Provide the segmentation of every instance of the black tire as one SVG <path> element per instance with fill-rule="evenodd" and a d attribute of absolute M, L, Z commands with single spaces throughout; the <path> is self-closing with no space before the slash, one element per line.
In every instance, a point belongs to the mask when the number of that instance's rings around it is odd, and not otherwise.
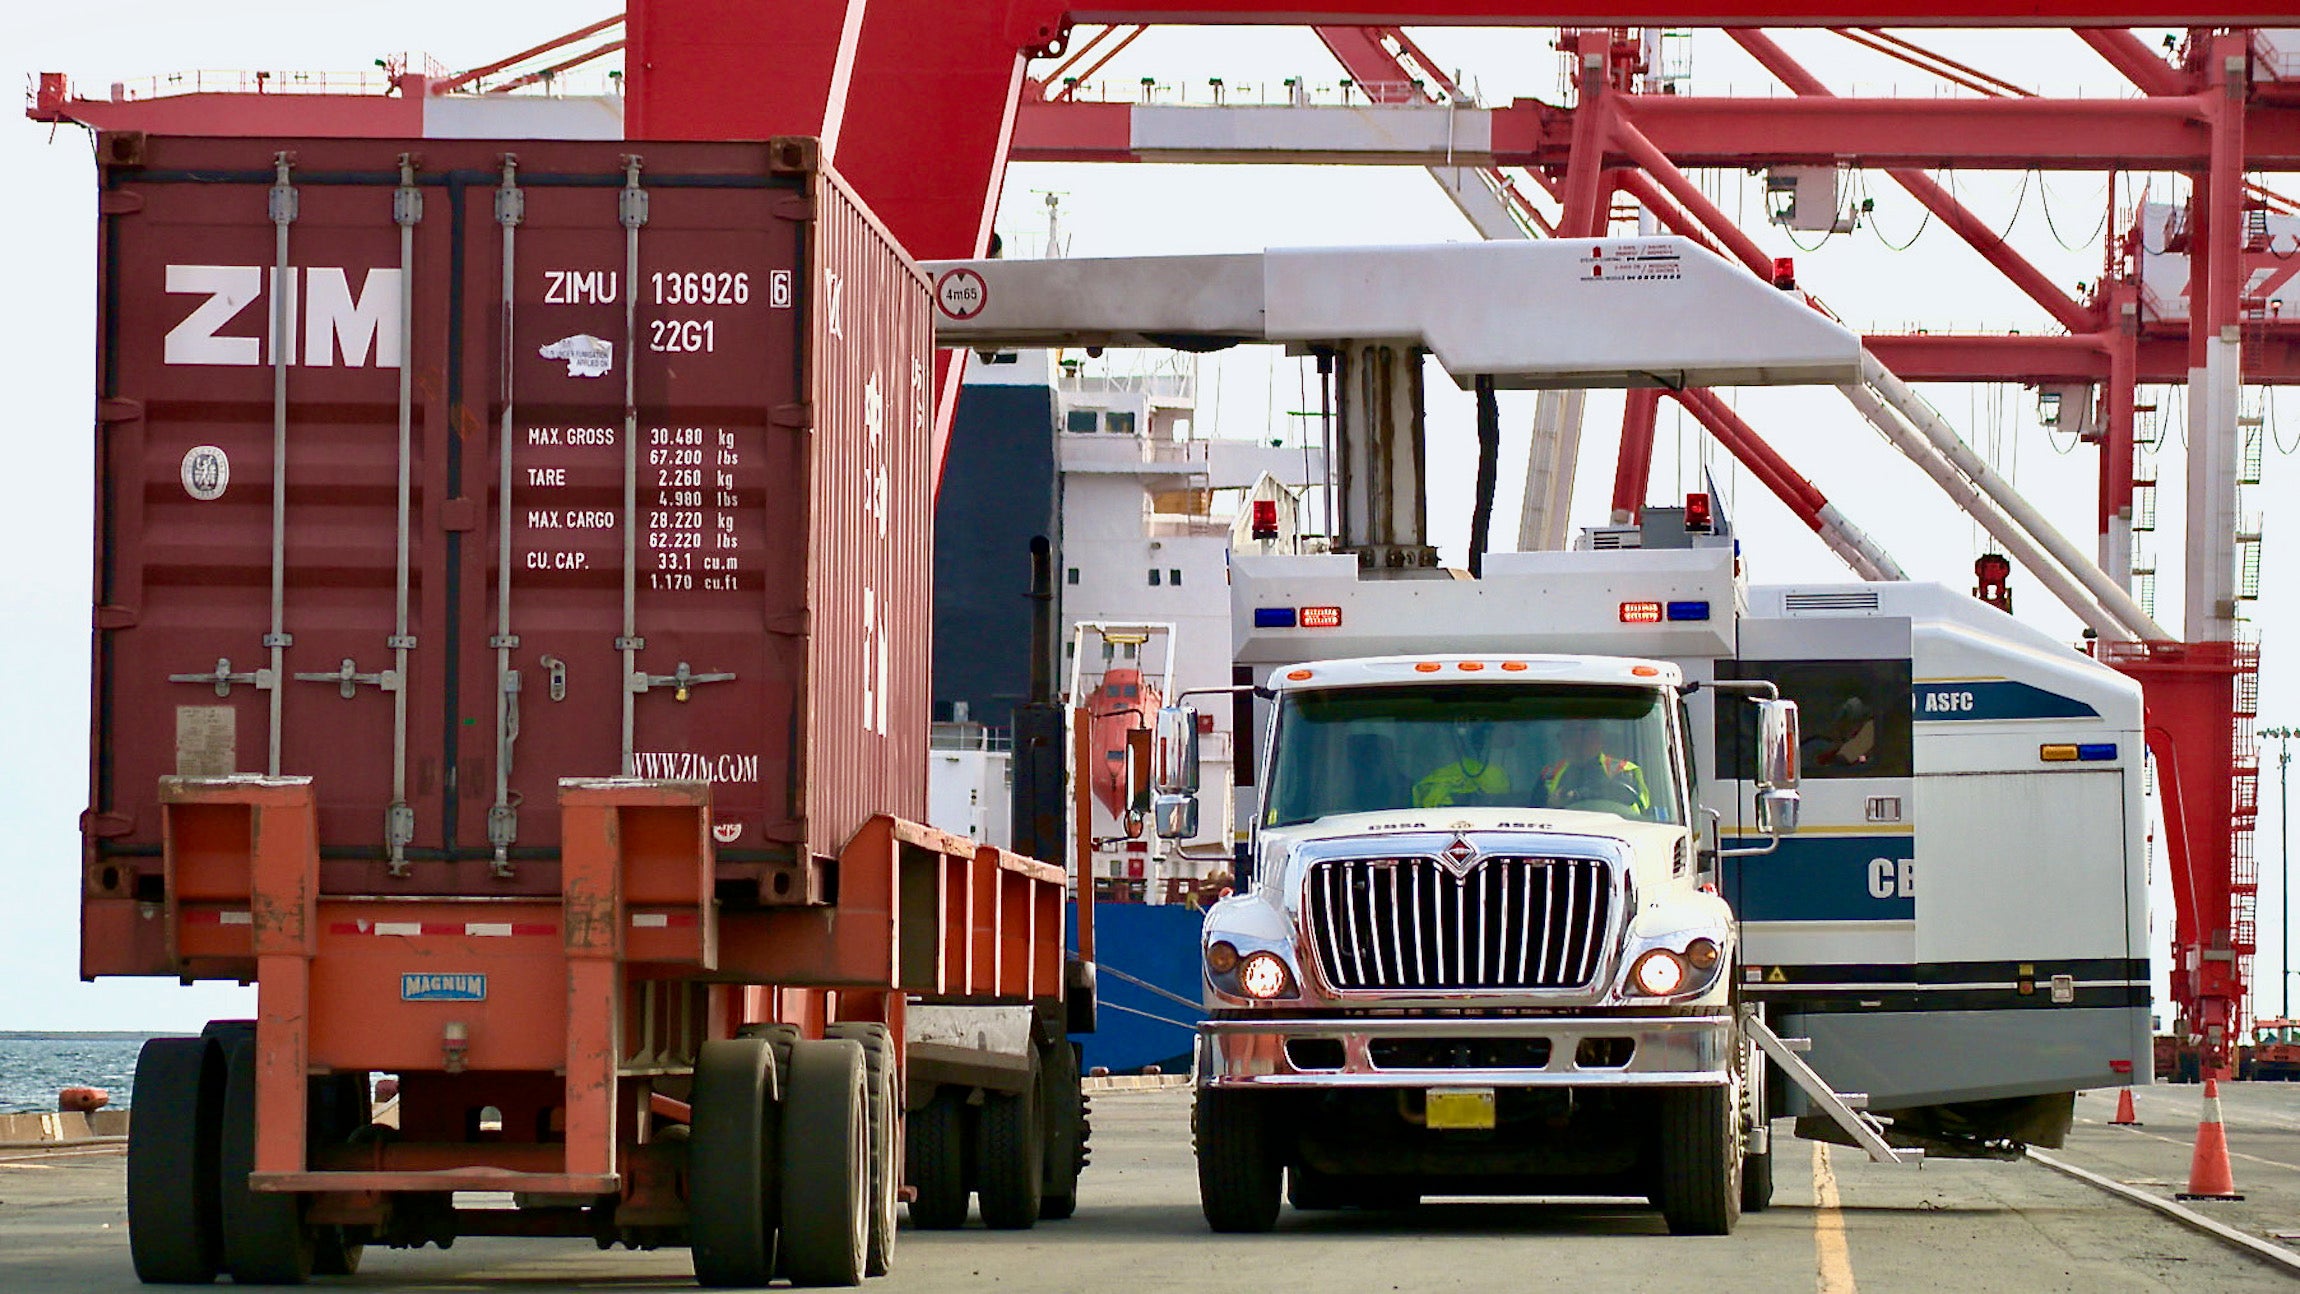
<path fill-rule="evenodd" d="M 1348 1202 L 1341 1183 L 1337 1178 L 1305 1165 L 1296 1164 L 1286 1170 L 1286 1201 L 1295 1210 L 1309 1212 L 1338 1210 L 1345 1207 Z"/>
<path fill-rule="evenodd" d="M 1267 1103 L 1256 1093 L 1200 1089 L 1195 1110 L 1197 1172 L 1203 1213 L 1213 1231 L 1226 1233 L 1266 1232 L 1273 1228 L 1278 1217 L 1283 1166 Z"/>
<path fill-rule="evenodd" d="M 781 1113 L 780 1200 L 782 1267 L 796 1286 L 855 1286 L 864 1279 L 869 1236 L 869 1134 L 866 1060 L 861 1045 L 848 1039 L 796 1042 Z"/>
<path fill-rule="evenodd" d="M 762 1286 L 772 1280 L 776 1253 L 775 1177 L 776 1163 L 773 1053 L 767 1043 L 755 1037 L 702 1042 L 694 1071 L 689 1148 L 688 1201 L 691 1258 L 698 1283 L 707 1287 Z"/>
<path fill-rule="evenodd" d="M 304 1195 L 249 1190 L 247 1178 L 253 1169 L 256 1143 L 256 1043 L 252 1036 L 230 1038 L 223 1047 L 224 1075 L 218 1150 L 218 1202 L 223 1265 L 238 1285 L 301 1285 L 314 1271 L 316 1236 L 303 1222 Z"/>
<path fill-rule="evenodd" d="M 1660 1092 L 1659 1180 L 1655 1195 L 1672 1235 L 1730 1235 L 1741 1216 L 1743 1155 L 1738 1134 L 1740 1115 L 1736 1085 L 1665 1089 Z"/>
<path fill-rule="evenodd" d="M 1413 1179 L 1374 1178 L 1359 1186 L 1350 1193 L 1349 1202 L 1362 1209 L 1377 1211 L 1404 1211 L 1419 1208 L 1424 1194 Z"/>
<path fill-rule="evenodd" d="M 1044 1168 L 1039 1220 L 1066 1220 L 1075 1215 L 1079 1180 L 1084 1168 L 1086 1134 L 1085 1100 L 1080 1083 L 1077 1050 L 1066 1039 L 1057 1041 L 1042 1057 L 1039 1084 L 1040 1110 L 1044 1120 Z"/>
<path fill-rule="evenodd" d="M 1769 1209 L 1773 1193 L 1773 1157 L 1769 1150 L 1765 1153 L 1748 1155 L 1743 1158 L 1740 1194 L 1741 1210 L 1744 1214 L 1763 1212 Z"/>
<path fill-rule="evenodd" d="M 781 1099 L 782 1084 L 787 1083 L 791 1068 L 792 1049 L 803 1036 L 798 1026 L 784 1023 L 753 1023 L 740 1026 L 734 1031 L 737 1038 L 755 1038 L 763 1040 L 773 1053 L 776 1080 L 775 1099 Z"/>
<path fill-rule="evenodd" d="M 315 1148 L 342 1145 L 361 1135 L 370 1125 L 373 1116 L 372 1095 L 367 1072 L 345 1072 L 315 1078 L 310 1082 L 307 1127 L 308 1145 Z M 314 1228 L 314 1275 L 346 1276 L 358 1273 L 371 1227 L 327 1225 Z"/>
<path fill-rule="evenodd" d="M 922 1230 L 948 1230 L 963 1227 L 967 1219 L 970 1194 L 966 1174 L 966 1149 L 968 1141 L 968 1110 L 957 1090 L 939 1087 L 931 1099 L 906 1117 L 906 1176 L 915 1193 L 908 1210 L 912 1225 Z"/>
<path fill-rule="evenodd" d="M 986 1092 L 979 1117 L 977 1197 L 984 1225 L 992 1230 L 1032 1229 L 1040 1218 L 1046 1146 L 1039 1111 L 1040 1064 L 1033 1049 L 1030 1076 L 1019 1093 Z"/>
<path fill-rule="evenodd" d="M 852 1040 L 863 1046 L 868 1090 L 867 1111 L 870 1133 L 870 1231 L 865 1274 L 875 1278 L 891 1273 L 895 1248 L 899 1194 L 899 1122 L 901 1102 L 894 1045 L 888 1027 L 880 1022 L 835 1023 L 825 1028 L 826 1037 Z"/>
<path fill-rule="evenodd" d="M 158 1038 L 143 1044 L 138 1057 L 126 1163 L 126 1196 L 131 1254 L 136 1275 L 145 1283 L 203 1284 L 212 1283 L 222 1267 L 217 1181 L 218 1127 L 221 1091 L 220 1058 L 204 1038 Z"/>

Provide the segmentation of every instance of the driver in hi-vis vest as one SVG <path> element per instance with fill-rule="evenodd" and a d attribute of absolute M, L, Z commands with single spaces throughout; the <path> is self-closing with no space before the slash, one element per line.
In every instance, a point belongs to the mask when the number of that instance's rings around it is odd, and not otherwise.
<path fill-rule="evenodd" d="M 1595 720 L 1572 720 L 1562 725 L 1565 755 L 1542 770 L 1541 779 L 1549 807 L 1571 807 L 1577 803 L 1600 801 L 1627 805 L 1641 815 L 1650 811 L 1652 800 L 1645 777 L 1637 763 L 1607 754 L 1603 749 L 1603 726 Z"/>
<path fill-rule="evenodd" d="M 1495 745 L 1490 725 L 1480 723 L 1454 724 L 1449 731 L 1456 760 L 1440 766 L 1415 782 L 1411 792 L 1415 808 L 1447 807 L 1466 804 L 1511 804 L 1512 781 L 1498 752 L 1491 748 Z"/>

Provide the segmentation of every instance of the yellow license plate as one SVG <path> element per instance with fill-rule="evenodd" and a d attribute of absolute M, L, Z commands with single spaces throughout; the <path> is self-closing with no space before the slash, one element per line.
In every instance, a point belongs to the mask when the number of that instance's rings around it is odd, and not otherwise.
<path fill-rule="evenodd" d="M 1426 1125 L 1432 1129 L 1493 1129 L 1496 1125 L 1495 1091 L 1491 1088 L 1430 1089 L 1426 1094 L 1425 1109 Z"/>

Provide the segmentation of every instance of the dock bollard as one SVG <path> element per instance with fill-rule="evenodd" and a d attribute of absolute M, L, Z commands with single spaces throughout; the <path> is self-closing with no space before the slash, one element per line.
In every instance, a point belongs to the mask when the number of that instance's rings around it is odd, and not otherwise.
<path fill-rule="evenodd" d="M 2175 1195 L 2177 1200 L 2241 1200 L 2245 1197 L 2235 1191 L 2223 1124 L 2216 1079 L 2208 1077 L 2205 1082 L 2203 1108 L 2192 1159 L 2191 1176 L 2188 1189 Z"/>

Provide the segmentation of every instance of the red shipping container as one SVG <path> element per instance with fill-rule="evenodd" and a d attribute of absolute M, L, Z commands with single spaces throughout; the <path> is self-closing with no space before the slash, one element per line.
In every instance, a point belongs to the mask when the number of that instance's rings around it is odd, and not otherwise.
<path fill-rule="evenodd" d="M 167 775 L 308 774 L 316 787 L 327 893 L 557 894 L 555 785 L 571 775 L 710 780 L 721 897 L 787 902 L 818 896 L 826 862 L 873 812 L 923 817 L 929 657 L 931 325 L 928 282 L 806 140 L 735 143 L 198 139 L 102 136 L 93 791 L 85 821 L 85 974 L 170 972 L 163 934 L 137 913 L 163 893 L 158 780 Z"/>

